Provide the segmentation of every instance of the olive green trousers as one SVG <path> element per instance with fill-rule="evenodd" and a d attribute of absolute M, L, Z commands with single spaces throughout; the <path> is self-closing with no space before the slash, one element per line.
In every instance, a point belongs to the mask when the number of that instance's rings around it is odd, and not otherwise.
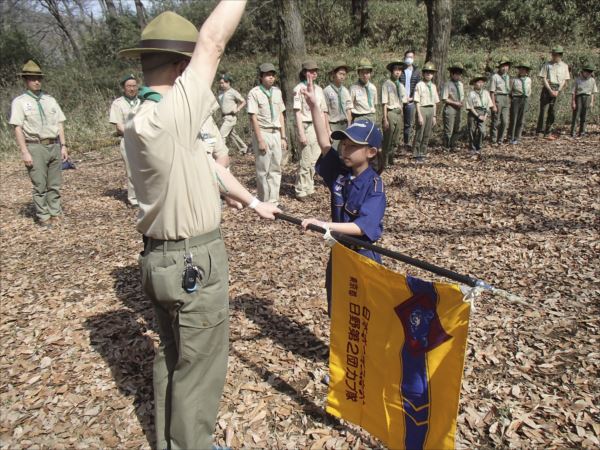
<path fill-rule="evenodd" d="M 505 132 L 507 132 L 509 127 L 510 99 L 508 95 L 496 94 L 495 99 L 497 110 L 496 112 L 492 112 L 491 131 L 491 143 L 502 143 Z"/>
<path fill-rule="evenodd" d="M 60 202 L 60 188 L 62 184 L 62 172 L 61 168 L 62 162 L 60 144 L 53 144 L 47 145 L 35 143 L 28 143 L 27 147 L 33 162 L 32 166 L 27 169 L 33 186 L 33 201 L 35 209 L 36 218 L 39 222 L 43 222 L 47 220 L 51 217 L 58 216 L 62 213 Z"/>
<path fill-rule="evenodd" d="M 432 132 L 433 126 L 434 108 L 430 105 L 425 107 L 420 107 L 421 114 L 423 118 L 423 123 L 421 126 L 418 120 L 416 122 L 416 127 L 413 148 L 413 157 L 426 157 L 428 145 Z"/>
<path fill-rule="evenodd" d="M 385 166 L 393 164 L 395 150 L 399 145 L 403 130 L 402 107 L 401 107 L 387 111 L 388 127 L 383 134 L 384 137 L 383 142 L 382 149 L 384 157 L 384 162 Z"/>
<path fill-rule="evenodd" d="M 160 337 L 160 345 L 155 356 L 153 375 L 157 449 L 210 449 L 220 400 L 223 390 L 227 368 L 229 329 L 228 298 L 228 265 L 226 251 L 218 229 L 198 237 L 179 241 L 162 241 L 148 240 L 140 260 L 143 290 L 152 301 Z M 189 293 L 182 288 L 184 265 L 184 255 L 192 254 L 194 265 L 199 267 L 202 277 L 195 292 Z"/>
<path fill-rule="evenodd" d="M 443 139 L 443 145 L 446 149 L 450 149 L 454 148 L 459 137 L 461 121 L 461 110 L 448 104 L 444 106 L 443 113 L 443 126 L 444 130 Z"/>

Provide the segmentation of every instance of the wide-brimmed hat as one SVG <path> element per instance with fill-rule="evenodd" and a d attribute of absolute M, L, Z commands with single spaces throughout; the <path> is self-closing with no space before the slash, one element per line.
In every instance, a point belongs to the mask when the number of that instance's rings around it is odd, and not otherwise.
<path fill-rule="evenodd" d="M 332 140 L 340 140 L 347 138 L 358 144 L 362 144 L 379 149 L 381 146 L 383 139 L 383 135 L 381 131 L 374 123 L 369 120 L 363 119 L 359 119 L 354 122 L 344 130 L 334 131 L 331 135 Z"/>
<path fill-rule="evenodd" d="M 260 65 L 258 69 L 259 73 L 265 73 L 272 72 L 277 73 L 277 71 L 275 67 L 272 63 L 264 63 Z"/>
<path fill-rule="evenodd" d="M 437 72 L 437 69 L 435 65 L 431 62 L 426 62 L 421 70 L 423 71 L 421 72 Z"/>
<path fill-rule="evenodd" d="M 41 70 L 40 66 L 32 60 L 28 60 L 23 66 L 20 73 L 18 75 L 23 77 L 28 76 L 36 76 L 43 77 L 44 75 Z"/>
<path fill-rule="evenodd" d="M 518 68 L 523 68 L 527 70 L 531 70 L 531 66 L 526 62 L 520 62 L 515 65 L 515 66 L 518 70 Z"/>
<path fill-rule="evenodd" d="M 457 72 L 462 73 L 465 71 L 464 67 L 462 63 L 458 62 L 450 65 L 447 70 L 451 72 Z"/>
<path fill-rule="evenodd" d="M 308 60 L 304 62 L 303 61 L 301 68 L 303 70 L 318 70 L 319 68 L 317 63 L 313 60 Z"/>
<path fill-rule="evenodd" d="M 502 56 L 498 61 L 498 67 L 502 66 L 503 65 L 511 65 L 512 63 L 508 57 L 504 56 Z"/>
<path fill-rule="evenodd" d="M 564 50 L 562 46 L 560 45 L 556 45 L 551 49 L 551 53 L 558 54 L 563 54 L 564 52 Z"/>
<path fill-rule="evenodd" d="M 335 63 L 333 67 L 330 71 L 329 73 L 334 73 L 343 68 L 344 69 L 348 72 L 350 71 L 350 68 L 345 62 L 339 61 Z"/>
<path fill-rule="evenodd" d="M 137 80 L 134 74 L 129 73 L 129 74 L 124 75 L 120 80 L 120 85 L 123 86 L 124 86 L 125 83 L 130 80 Z"/>
<path fill-rule="evenodd" d="M 373 70 L 373 66 L 372 62 L 368 59 L 366 58 L 362 58 L 361 60 L 360 58 L 357 68 L 357 70 Z"/>
<path fill-rule="evenodd" d="M 477 75 L 470 80 L 470 84 L 472 85 L 476 83 L 477 81 L 482 80 L 485 82 L 487 81 L 488 77 L 485 75 Z"/>
<path fill-rule="evenodd" d="M 595 68 L 593 64 L 588 62 L 584 64 L 583 65 L 582 70 L 592 72 L 596 71 L 595 70 Z"/>
<path fill-rule="evenodd" d="M 394 66 L 399 66 L 402 68 L 404 68 L 404 62 L 401 58 L 397 58 L 393 60 L 388 64 L 386 65 L 386 69 L 391 72 L 392 71 L 393 71 Z"/>
<path fill-rule="evenodd" d="M 141 39 L 137 47 L 122 50 L 118 52 L 119 57 L 137 57 L 143 54 L 154 53 L 164 53 L 177 54 L 188 57 L 192 55 L 196 42 L 198 31 L 194 25 L 188 20 L 173 12 L 168 11 L 161 14 L 148 23 L 141 34 Z"/>

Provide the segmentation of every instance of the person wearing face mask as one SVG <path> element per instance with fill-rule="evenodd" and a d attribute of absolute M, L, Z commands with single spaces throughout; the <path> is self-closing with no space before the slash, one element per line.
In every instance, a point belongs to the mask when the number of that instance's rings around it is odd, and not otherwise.
<path fill-rule="evenodd" d="M 136 208 L 138 204 L 131 176 L 131 171 L 127 159 L 123 137 L 124 125 L 129 115 L 135 112 L 140 103 L 138 96 L 138 84 L 135 75 L 131 74 L 127 74 L 119 81 L 123 91 L 123 96 L 115 99 L 111 105 L 109 118 L 109 122 L 115 126 L 117 135 L 121 137 L 120 142 L 120 150 L 125 166 L 128 184 L 127 195 L 129 205 Z"/>
<path fill-rule="evenodd" d="M 413 50 L 407 50 L 404 55 L 404 69 L 400 77 L 400 81 L 404 86 L 408 97 L 407 102 L 403 107 L 403 140 L 407 149 L 410 149 L 410 142 L 412 142 L 413 125 L 415 117 L 416 107 L 414 100 L 414 96 L 415 88 L 418 82 L 421 81 L 421 73 L 414 64 L 414 60 L 415 54 Z"/>

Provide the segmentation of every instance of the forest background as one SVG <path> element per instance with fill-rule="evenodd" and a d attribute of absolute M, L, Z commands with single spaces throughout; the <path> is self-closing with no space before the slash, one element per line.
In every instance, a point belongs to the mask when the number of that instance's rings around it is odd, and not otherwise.
<path fill-rule="evenodd" d="M 327 72 L 335 61 L 343 60 L 353 67 L 361 57 L 368 56 L 376 65 L 373 80 L 379 87 L 388 74 L 384 66 L 393 58 L 401 57 L 406 49 L 415 49 L 417 65 L 423 65 L 432 27 L 428 25 L 428 9 L 441 6 L 452 12 L 443 25 L 450 30 L 447 63 L 460 62 L 466 67 L 465 82 L 473 75 L 493 70 L 500 56 L 505 55 L 514 61 L 528 61 L 532 66 L 532 78 L 536 79 L 538 69 L 547 58 L 551 46 L 558 44 L 565 46 L 564 58 L 575 77 L 585 60 L 600 66 L 600 34 L 596 25 L 600 22 L 600 2 L 577 0 L 358 0 L 250 0 L 243 20 L 228 46 L 219 71 L 233 75 L 235 88 L 245 95 L 256 82 L 256 67 L 262 62 L 278 63 L 285 41 L 282 36 L 289 24 L 284 16 L 296 13 L 304 31 L 305 55 L 316 60 L 322 69 L 319 81 L 322 86 L 327 84 Z M 23 90 L 22 82 L 16 74 L 27 59 L 32 58 L 40 63 L 45 74 L 44 90 L 57 98 L 67 116 L 66 131 L 72 154 L 113 147 L 117 141 L 108 120 L 109 106 L 113 99 L 121 95 L 118 80 L 126 73 L 140 74 L 139 61 L 116 58 L 118 50 L 135 45 L 139 41 L 140 31 L 148 21 L 165 10 L 174 10 L 199 26 L 215 6 L 215 0 L 1 0 L 0 12 L 0 157 L 18 156 L 8 119 L 11 100 Z M 563 125 L 570 120 L 570 96 L 566 93 L 560 96 L 558 122 Z M 540 83 L 535 82 L 528 117 L 530 126 L 537 116 Z M 249 129 L 246 114 L 240 114 L 241 135 L 249 140 Z M 302 56 L 297 54 L 290 64 L 299 70 Z M 590 120 L 598 123 L 599 115 L 595 111 Z M 289 78 L 293 87 L 297 79 L 295 74 Z M 348 82 L 354 80 L 356 74 L 350 73 Z"/>

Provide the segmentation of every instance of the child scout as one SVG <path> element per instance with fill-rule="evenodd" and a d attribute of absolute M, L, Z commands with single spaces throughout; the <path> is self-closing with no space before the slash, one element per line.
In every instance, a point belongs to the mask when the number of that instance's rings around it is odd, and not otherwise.
<path fill-rule="evenodd" d="M 233 80 L 231 76 L 227 74 L 222 74 L 219 79 L 220 92 L 218 95 L 218 101 L 220 106 L 223 119 L 220 129 L 221 136 L 226 140 L 228 136 L 239 153 L 243 154 L 247 153 L 247 145 L 237 133 L 235 129 L 237 122 L 237 114 L 247 105 L 245 100 L 238 91 L 231 87 Z"/>
<path fill-rule="evenodd" d="M 383 149 L 384 165 L 393 165 L 394 154 L 399 144 L 403 131 L 403 126 L 402 113 L 403 105 L 407 103 L 408 99 L 404 86 L 399 80 L 402 73 L 403 63 L 400 59 L 396 59 L 388 64 L 386 67 L 390 73 L 390 78 L 382 84 L 381 93 L 381 102 L 383 106 L 383 118 L 382 122 L 384 139 L 383 142 Z"/>
<path fill-rule="evenodd" d="M 282 149 L 287 148 L 287 142 L 285 132 L 285 121 L 283 115 L 285 107 L 280 89 L 274 85 L 276 74 L 275 66 L 269 62 L 259 65 L 259 85 L 251 89 L 248 94 L 247 108 L 253 133 L 253 147 L 255 155 L 255 161 L 257 180 L 257 196 L 262 201 L 278 204 L 281 179 L 281 173 Z"/>
<path fill-rule="evenodd" d="M 345 130 L 352 120 L 351 115 L 352 103 L 349 90 L 343 84 L 350 69 L 344 62 L 338 62 L 329 73 L 331 83 L 326 87 L 323 90 L 328 112 L 329 128 L 332 132 L 334 131 Z"/>
<path fill-rule="evenodd" d="M 540 70 L 539 75 L 543 84 L 540 97 L 540 105 L 536 131 L 538 138 L 543 132 L 543 136 L 550 140 L 555 140 L 558 136 L 550 134 L 555 120 L 555 109 L 556 99 L 570 77 L 568 65 L 562 61 L 563 50 L 562 46 L 557 46 L 551 49 L 551 60 L 545 63 Z"/>
<path fill-rule="evenodd" d="M 141 102 L 138 96 L 138 85 L 136 77 L 132 74 L 127 74 L 121 79 L 120 84 L 123 91 L 123 95 L 112 102 L 109 117 L 109 122 L 115 126 L 117 135 L 120 136 L 120 150 L 125 166 L 127 178 L 127 196 L 129 205 L 136 207 L 138 204 L 132 180 L 130 167 L 126 154 L 124 141 L 122 137 L 124 130 L 124 125 L 129 115 L 135 112 Z"/>
<path fill-rule="evenodd" d="M 524 117 L 528 104 L 528 99 L 531 95 L 532 81 L 528 74 L 531 68 L 527 63 L 521 62 L 516 66 L 518 73 L 517 77 L 512 78 L 511 83 L 511 103 L 509 129 L 509 140 L 512 145 L 516 145 L 521 137 L 524 121 Z"/>
<path fill-rule="evenodd" d="M 490 82 L 489 90 L 492 101 L 492 111 L 491 140 L 492 144 L 500 145 L 503 142 L 504 134 L 508 129 L 509 123 L 509 115 L 510 103 L 509 99 L 510 89 L 510 77 L 508 73 L 512 63 L 505 57 L 500 59 L 497 72 L 492 75 Z"/>
<path fill-rule="evenodd" d="M 68 160 L 68 155 L 63 126 L 65 117 L 60 107 L 55 99 L 41 90 L 43 74 L 39 65 L 30 59 L 22 68 L 20 74 L 25 84 L 26 92 L 12 100 L 9 122 L 14 128 L 15 138 L 21 152 L 22 159 L 28 171 L 33 187 L 33 200 L 37 223 L 44 228 L 50 228 L 52 224 L 60 220 L 62 212 L 60 201 L 60 190 L 62 182 L 61 169 L 62 162 Z"/>
<path fill-rule="evenodd" d="M 300 144 L 299 165 L 296 177 L 295 190 L 296 199 L 303 202 L 315 192 L 314 186 L 315 164 L 320 155 L 320 150 L 314 128 L 310 109 L 301 91 L 306 87 L 309 78 L 312 81 L 321 112 L 327 118 L 328 111 L 323 89 L 314 82 L 318 76 L 318 65 L 313 61 L 307 61 L 302 64 L 302 68 L 300 74 L 300 82 L 294 89 L 293 106 L 295 114 L 297 135 Z M 328 120 L 326 120 L 326 126 L 328 126 Z"/>
<path fill-rule="evenodd" d="M 359 61 L 357 69 L 358 79 L 350 88 L 350 93 L 352 104 L 353 105 L 351 110 L 352 120 L 361 119 L 369 120 L 374 124 L 376 121 L 376 106 L 378 102 L 376 86 L 370 80 L 372 75 L 373 67 L 372 63 L 368 59 L 364 58 Z"/>
<path fill-rule="evenodd" d="M 417 122 L 413 147 L 413 156 L 417 162 L 423 162 L 427 153 L 427 149 L 432 130 L 436 123 L 436 106 L 439 102 L 439 98 L 436 87 L 432 80 L 434 74 L 437 70 L 433 63 L 428 62 L 423 66 L 422 73 L 423 79 L 415 86 L 414 100 L 416 107 Z"/>
<path fill-rule="evenodd" d="M 483 75 L 472 79 L 470 83 L 474 88 L 467 96 L 466 108 L 468 112 L 469 149 L 474 153 L 480 153 L 483 147 L 485 135 L 485 123 L 491 110 L 492 101 L 489 92 L 483 87 L 488 78 Z"/>
<path fill-rule="evenodd" d="M 464 67 L 459 63 L 450 66 L 448 69 L 450 73 L 450 79 L 444 83 L 442 90 L 442 102 L 444 103 L 443 112 L 443 147 L 448 150 L 453 150 L 456 144 L 457 139 L 459 135 L 461 123 L 461 114 L 465 99 L 465 95 L 464 86 L 461 80 L 464 72 Z"/>
<path fill-rule="evenodd" d="M 583 67 L 580 75 L 576 78 L 572 93 L 572 106 L 573 112 L 571 126 L 571 136 L 575 138 L 577 124 L 579 121 L 579 136 L 585 135 L 586 131 L 586 123 L 587 113 L 591 111 L 594 105 L 594 94 L 598 93 L 598 90 L 595 79 L 592 75 L 595 69 L 592 64 L 586 63 Z"/>

